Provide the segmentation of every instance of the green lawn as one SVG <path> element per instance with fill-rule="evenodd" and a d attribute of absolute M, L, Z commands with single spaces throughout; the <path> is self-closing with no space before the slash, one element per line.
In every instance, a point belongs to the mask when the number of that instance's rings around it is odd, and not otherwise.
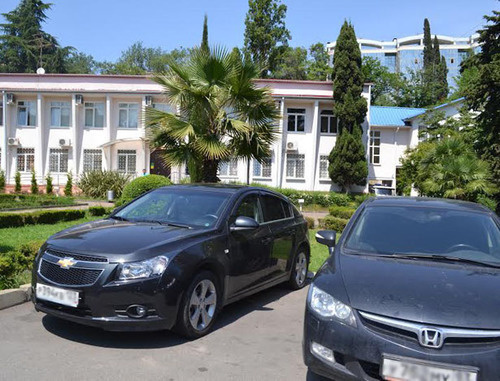
<path fill-rule="evenodd" d="M 311 271 L 316 272 L 327 258 L 328 258 L 329 254 L 328 248 L 324 245 L 320 244 L 316 241 L 315 235 L 318 229 L 309 229 L 309 236 L 311 251 L 311 257 L 309 269 Z M 337 240 L 339 239 L 340 235 L 337 233 Z"/>
<path fill-rule="evenodd" d="M 62 222 L 55 224 L 50 224 L 28 225 L 23 227 L 11 228 L 6 228 L 0 229 L 0 253 L 15 249 L 24 243 L 28 243 L 34 241 L 42 241 L 47 239 L 51 235 L 57 232 L 74 225 L 102 218 L 103 217 L 94 217 L 90 216 L 79 220 Z"/>

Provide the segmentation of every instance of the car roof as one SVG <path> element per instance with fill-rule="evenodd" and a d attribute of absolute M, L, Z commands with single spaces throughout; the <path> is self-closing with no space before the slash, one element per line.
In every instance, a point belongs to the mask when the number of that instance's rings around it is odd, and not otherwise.
<path fill-rule="evenodd" d="M 401 197 L 395 196 L 393 197 L 374 197 L 367 200 L 367 206 L 374 206 L 378 207 L 389 206 L 412 207 L 423 207 L 469 211 L 488 213 L 492 212 L 485 207 L 479 204 L 471 202 L 448 199 L 421 197 Z"/>
<path fill-rule="evenodd" d="M 272 193 L 278 196 L 284 197 L 284 196 L 272 190 L 261 187 L 231 184 L 193 184 L 171 185 L 162 188 L 169 189 L 189 189 L 199 191 L 207 191 L 224 193 L 229 194 L 233 194 L 242 193 L 253 190 L 256 191 L 264 191 Z"/>

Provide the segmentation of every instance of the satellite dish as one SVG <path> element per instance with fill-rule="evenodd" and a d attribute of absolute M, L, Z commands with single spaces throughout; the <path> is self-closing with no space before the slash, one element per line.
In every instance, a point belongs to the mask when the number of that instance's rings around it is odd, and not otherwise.
<path fill-rule="evenodd" d="M 37 69 L 36 73 L 40 75 L 46 74 L 45 73 L 45 69 L 42 67 L 41 67 Z"/>

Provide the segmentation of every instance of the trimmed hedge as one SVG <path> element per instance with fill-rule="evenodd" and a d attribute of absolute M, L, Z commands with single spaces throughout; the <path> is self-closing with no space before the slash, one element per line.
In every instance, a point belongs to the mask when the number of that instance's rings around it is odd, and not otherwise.
<path fill-rule="evenodd" d="M 63 206 L 76 204 L 75 203 L 74 199 L 71 197 L 58 197 L 54 195 L 44 195 L 40 194 L 36 195 L 30 194 L 0 194 L 0 210 L 4 209 L 25 208 L 33 208 L 43 206 Z"/>
<path fill-rule="evenodd" d="M 114 207 L 93 206 L 92 206 L 88 208 L 89 214 L 89 215 L 94 216 L 105 216 L 111 214 L 111 213 L 114 209 Z"/>
<path fill-rule="evenodd" d="M 330 215 L 336 217 L 344 219 L 350 219 L 354 213 L 356 209 L 350 208 L 351 207 L 339 206 L 330 206 L 329 211 Z"/>
<path fill-rule="evenodd" d="M 347 219 L 331 216 L 326 216 L 326 217 L 320 220 L 320 227 L 324 229 L 333 230 L 334 230 L 338 233 L 341 233 L 345 228 L 349 220 Z"/>
<path fill-rule="evenodd" d="M 34 241 L 21 245 L 17 250 L 13 250 L 6 253 L 0 253 L 0 289 L 15 288 L 20 286 L 17 281 L 16 276 L 27 270 L 31 270 L 34 259 L 40 247 L 43 245 L 44 241 Z"/>
<path fill-rule="evenodd" d="M 120 200 L 116 203 L 117 206 L 122 205 L 131 201 L 137 197 L 153 189 L 165 186 L 171 185 L 172 183 L 168 178 L 160 175 L 148 175 L 139 177 L 138 177 L 125 186 L 123 190 L 122 196 Z"/>
<path fill-rule="evenodd" d="M 63 221 L 70 221 L 80 219 L 85 217 L 85 210 L 49 210 L 47 211 L 42 211 L 31 213 L 0 213 L 0 228 L 17 227 L 34 224 L 54 224 Z"/>

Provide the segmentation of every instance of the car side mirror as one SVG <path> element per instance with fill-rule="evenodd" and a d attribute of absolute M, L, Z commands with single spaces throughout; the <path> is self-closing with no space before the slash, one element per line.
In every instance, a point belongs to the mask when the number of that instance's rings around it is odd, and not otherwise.
<path fill-rule="evenodd" d="M 328 246 L 330 249 L 334 247 L 335 247 L 336 241 L 336 231 L 332 230 L 321 230 L 316 233 L 315 237 L 317 242 L 324 245 Z"/>
<path fill-rule="evenodd" d="M 254 219 L 250 217 L 244 216 L 238 216 L 235 221 L 230 227 L 231 232 L 232 231 L 244 231 L 257 229 L 260 226 L 258 222 Z"/>

